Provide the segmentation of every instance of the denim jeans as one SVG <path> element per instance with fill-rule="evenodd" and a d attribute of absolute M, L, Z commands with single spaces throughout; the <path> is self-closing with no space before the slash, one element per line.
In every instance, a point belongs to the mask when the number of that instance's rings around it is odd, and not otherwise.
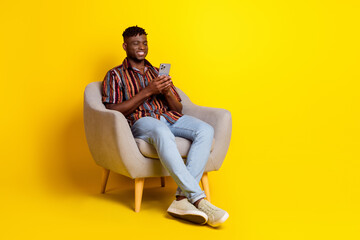
<path fill-rule="evenodd" d="M 201 198 L 207 197 L 201 189 L 199 184 L 209 157 L 214 134 L 214 129 L 208 124 L 192 116 L 184 115 L 173 124 L 170 124 L 163 116 L 160 120 L 150 117 L 145 117 L 141 118 L 135 122 L 131 129 L 134 137 L 142 139 L 155 147 L 159 156 L 161 163 L 168 171 L 179 187 L 177 188 L 176 195 L 187 197 L 192 204 Z M 192 142 L 185 164 L 178 150 L 175 141 L 175 136 L 190 139 Z"/>

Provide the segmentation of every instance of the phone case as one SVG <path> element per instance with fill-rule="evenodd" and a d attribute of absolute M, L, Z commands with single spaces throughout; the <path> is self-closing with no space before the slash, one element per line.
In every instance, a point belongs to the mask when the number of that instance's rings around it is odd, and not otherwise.
<path fill-rule="evenodd" d="M 160 65 L 159 72 L 159 76 L 164 75 L 169 75 L 170 68 L 171 64 L 167 64 L 163 63 L 161 64 Z"/>

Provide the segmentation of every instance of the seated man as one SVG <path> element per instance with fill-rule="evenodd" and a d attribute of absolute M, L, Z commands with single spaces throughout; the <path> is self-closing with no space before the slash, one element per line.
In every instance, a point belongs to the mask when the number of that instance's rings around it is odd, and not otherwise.
<path fill-rule="evenodd" d="M 214 131 L 210 125 L 196 118 L 182 114 L 182 107 L 181 100 L 169 76 L 158 76 L 159 69 L 151 65 L 145 58 L 148 52 L 147 34 L 144 29 L 134 26 L 126 29 L 123 33 L 124 42 L 123 47 L 127 55 L 122 64 L 110 70 L 103 81 L 102 100 L 106 108 L 119 111 L 124 114 L 130 125 L 134 137 L 142 139 L 153 145 L 157 151 L 162 164 L 168 171 L 177 184 L 176 198 L 167 210 L 170 215 L 200 224 L 207 223 L 212 226 L 217 226 L 224 222 L 229 216 L 227 212 L 213 205 L 205 199 L 205 195 L 199 186 L 199 182 L 203 174 L 210 152 Z M 175 136 L 191 139 L 192 143 L 185 164 L 177 148 L 175 141 Z"/>

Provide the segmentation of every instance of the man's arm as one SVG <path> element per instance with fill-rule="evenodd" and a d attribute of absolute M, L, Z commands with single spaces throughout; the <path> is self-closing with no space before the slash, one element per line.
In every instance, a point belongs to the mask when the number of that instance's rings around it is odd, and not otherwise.
<path fill-rule="evenodd" d="M 140 91 L 140 92 L 130 99 L 120 103 L 114 104 L 109 103 L 105 103 L 105 106 L 107 109 L 116 110 L 122 113 L 126 116 L 127 116 L 135 111 L 137 107 L 143 103 L 147 98 L 151 96 L 151 93 L 145 88 Z"/>
<path fill-rule="evenodd" d="M 150 84 L 129 100 L 119 103 L 115 104 L 105 103 L 105 107 L 108 109 L 120 111 L 122 113 L 126 116 L 127 116 L 134 112 L 146 99 L 155 94 L 158 94 L 165 90 L 165 89 L 170 88 L 171 80 L 171 78 L 167 76 L 160 76 L 156 78 L 155 77 L 154 81 L 150 82 Z M 173 109 L 169 106 L 172 111 Z M 170 94 L 172 95 L 171 91 Z M 177 102 L 176 98 L 175 99 Z"/>
<path fill-rule="evenodd" d="M 169 109 L 175 111 L 179 113 L 182 113 L 182 103 L 178 101 L 178 100 L 173 94 L 170 89 L 170 87 L 168 87 L 168 89 L 163 91 L 162 93 L 165 97 L 166 100 L 168 104 Z"/>

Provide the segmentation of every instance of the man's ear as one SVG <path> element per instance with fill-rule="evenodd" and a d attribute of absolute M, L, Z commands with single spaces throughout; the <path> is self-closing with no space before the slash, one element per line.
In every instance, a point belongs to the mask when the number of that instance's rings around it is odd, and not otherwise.
<path fill-rule="evenodd" d="M 124 50 L 126 51 L 127 43 L 124 42 L 123 45 L 122 45 Z"/>

